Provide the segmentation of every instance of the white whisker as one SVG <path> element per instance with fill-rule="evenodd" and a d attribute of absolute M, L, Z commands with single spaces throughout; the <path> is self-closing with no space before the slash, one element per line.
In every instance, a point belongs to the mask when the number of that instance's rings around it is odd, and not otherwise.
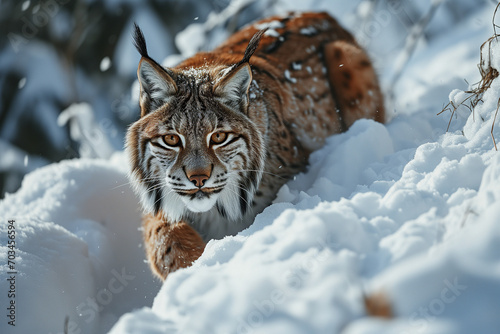
<path fill-rule="evenodd" d="M 262 172 L 262 173 L 277 177 L 283 179 L 288 180 L 288 178 L 282 176 L 277 174 L 265 171 L 256 170 L 244 169 L 234 169 L 231 171 L 240 172 Z"/>

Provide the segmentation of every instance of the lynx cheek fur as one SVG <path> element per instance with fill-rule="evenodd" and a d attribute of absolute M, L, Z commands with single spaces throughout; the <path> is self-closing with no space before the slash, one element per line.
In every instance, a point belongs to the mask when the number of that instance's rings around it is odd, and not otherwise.
<path fill-rule="evenodd" d="M 142 57 L 139 66 L 141 118 L 128 129 L 126 148 L 131 162 L 130 177 L 146 213 L 143 220 L 146 255 L 153 271 L 164 280 L 170 272 L 189 265 L 202 254 L 206 241 L 237 233 L 250 225 L 257 214 L 270 204 L 279 188 L 291 177 L 305 168 L 310 153 L 323 145 L 325 137 L 344 131 L 358 118 L 371 118 L 383 123 L 384 117 L 383 101 L 375 73 L 367 56 L 350 34 L 326 13 L 292 13 L 284 17 L 272 17 L 249 26 L 231 36 L 226 42 L 211 52 L 199 53 L 174 68 L 164 68 L 148 56 L 144 36 L 136 25 L 135 44 Z"/>

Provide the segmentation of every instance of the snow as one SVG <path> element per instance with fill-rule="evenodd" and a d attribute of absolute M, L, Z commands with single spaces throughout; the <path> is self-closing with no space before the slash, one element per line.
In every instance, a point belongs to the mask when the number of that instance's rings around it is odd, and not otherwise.
<path fill-rule="evenodd" d="M 317 32 L 316 28 L 315 28 L 311 26 L 311 27 L 304 28 L 300 29 L 300 33 L 304 35 L 313 35 L 317 33 Z"/>
<path fill-rule="evenodd" d="M 9 288 L 7 259 L 8 221 L 14 219 L 16 231 L 16 328 L 9 326 L 5 317 L 0 322 L 0 333 L 61 333 L 68 316 L 68 333 L 327 333 L 496 333 L 500 325 L 500 224 L 500 157 L 494 149 L 490 132 L 500 93 L 500 81 L 496 78 L 472 113 L 466 107 L 453 115 L 450 132 L 446 132 L 450 114 L 436 115 L 449 100 L 456 104 L 464 100 L 468 82 L 478 82 L 479 47 L 491 33 L 492 5 L 475 12 L 457 28 L 420 46 L 405 68 L 396 86 L 387 125 L 368 120 L 357 121 L 347 132 L 328 138 L 325 146 L 311 155 L 309 168 L 281 188 L 274 202 L 259 215 L 251 226 L 237 235 L 210 241 L 200 259 L 190 267 L 171 274 L 163 285 L 153 278 L 144 260 L 140 223 L 140 208 L 127 180 L 128 163 L 123 153 L 108 154 L 100 159 L 73 159 L 34 170 L 25 177 L 21 189 L 0 201 L 0 293 L 5 294 Z M 89 105 L 79 104 L 69 108 L 59 120 L 72 122 L 73 135 L 82 135 L 81 128 L 96 127 Z M 381 293 L 389 300 L 394 318 L 385 319 L 366 316 L 362 296 Z M 27 166 L 23 165 L 25 155 L 0 142 L 11 157 L 0 165 L 19 163 L 18 168 L 29 168 L 37 161 L 29 157 Z M 380 75 L 384 83 L 391 82 L 390 57 Z M 497 44 L 492 44 L 492 65 L 500 64 Z M 500 128 L 498 118 L 493 133 L 499 142 Z M 0 308 L 6 310 L 9 300 L 2 296 Z M 89 140 L 88 145 L 97 149 L 99 142 Z M 30 89 L 30 78 L 23 89 Z"/>
<path fill-rule="evenodd" d="M 22 78 L 19 82 L 18 85 L 18 89 L 21 89 L 25 86 L 26 82 L 26 78 Z"/>
<path fill-rule="evenodd" d="M 30 1 L 28 0 L 29 1 L 24 1 L 22 4 L 22 11 L 25 11 L 30 5 Z"/>
<path fill-rule="evenodd" d="M 296 83 L 297 81 L 297 79 L 292 77 L 290 72 L 289 70 L 285 70 L 284 73 L 286 79 L 292 83 Z"/>
<path fill-rule="evenodd" d="M 103 72 L 109 69 L 111 65 L 111 62 L 109 57 L 104 57 L 101 61 L 99 66 L 101 71 Z"/>
<path fill-rule="evenodd" d="M 292 65 L 293 70 L 301 70 L 302 68 L 302 64 L 298 62 L 293 62 Z"/>
<path fill-rule="evenodd" d="M 279 21 L 272 21 L 268 22 L 259 24 L 255 24 L 254 27 L 259 30 L 266 29 L 268 30 L 264 33 L 264 35 L 274 37 L 280 37 L 280 34 L 274 29 L 279 29 L 284 27 L 282 23 Z"/>
<path fill-rule="evenodd" d="M 15 268 L 17 272 L 16 289 L 17 321 L 14 332 L 4 320 L 0 325 L 1 333 L 58 333 L 62 331 L 65 317 L 69 317 L 75 332 L 94 333 L 107 331 L 123 312 L 151 303 L 159 285 L 151 276 L 140 251 L 141 233 L 138 229 L 140 216 L 137 200 L 127 186 L 126 172 L 123 157 L 116 156 L 109 161 L 77 159 L 41 168 L 30 174 L 24 179 L 22 188 L 14 195 L 7 196 L 0 204 L 2 223 L 0 227 L 1 243 L 0 250 L 2 280 L 0 287 L 6 292 L 7 262 L 7 219 L 15 219 L 17 253 Z M 3 297 L 0 302 L 5 311 L 8 299 Z"/>
<path fill-rule="evenodd" d="M 96 124 L 92 107 L 86 103 L 82 103 L 78 104 L 74 104 L 62 111 L 57 120 L 58 125 L 62 127 L 68 124 L 71 138 L 80 143 L 79 151 L 80 157 L 93 158 L 107 158 L 111 156 L 114 151 L 112 145 L 105 134 L 106 129 L 103 128 L 102 123 L 100 125 Z"/>
<path fill-rule="evenodd" d="M 59 60 L 55 52 L 46 46 L 35 41 L 25 46 L 25 52 L 17 54 L 14 50 L 7 49 L 7 51 L 0 54 L 0 68 L 11 68 L 15 69 L 22 74 L 22 79 L 18 86 L 20 89 L 20 97 L 14 101 L 16 110 L 26 108 L 29 103 L 29 96 L 36 97 L 38 104 L 32 108 L 41 108 L 40 112 L 31 116 L 41 123 L 45 123 L 44 129 L 48 129 L 49 140 L 57 147 L 65 141 L 65 134 L 60 132 L 57 123 L 52 121 L 56 116 L 50 108 L 49 103 L 41 97 L 45 95 L 51 96 L 54 95 L 62 100 L 66 97 L 71 95 L 70 86 L 67 82 L 67 75 L 61 67 Z M 2 125 L 2 138 L 7 139 L 13 138 L 17 130 L 16 124 L 20 122 L 19 118 L 21 115 L 15 113 L 5 114 L 5 119 Z"/>

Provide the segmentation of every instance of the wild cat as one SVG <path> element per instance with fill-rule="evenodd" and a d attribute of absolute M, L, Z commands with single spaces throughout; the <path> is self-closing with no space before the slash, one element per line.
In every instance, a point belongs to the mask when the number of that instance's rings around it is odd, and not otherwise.
<path fill-rule="evenodd" d="M 211 52 L 201 52 L 172 68 L 164 68 L 149 56 L 142 31 L 135 25 L 135 44 L 142 57 L 138 67 L 141 116 L 128 130 L 126 148 L 131 164 L 130 178 L 145 210 L 143 222 L 146 255 L 152 269 L 162 280 L 177 269 L 188 266 L 201 255 L 208 240 L 235 234 L 251 225 L 256 215 L 271 203 L 280 187 L 293 176 L 306 168 L 309 154 L 323 145 L 326 137 L 346 130 L 359 118 L 370 118 L 380 122 L 384 121 L 383 99 L 375 72 L 367 55 L 350 34 L 326 13 L 290 13 L 285 16 L 275 16 L 245 27 Z"/>

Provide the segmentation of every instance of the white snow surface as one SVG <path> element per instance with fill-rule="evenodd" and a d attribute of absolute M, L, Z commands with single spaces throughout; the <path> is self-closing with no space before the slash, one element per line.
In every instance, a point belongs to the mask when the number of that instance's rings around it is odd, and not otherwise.
<path fill-rule="evenodd" d="M 479 48 L 491 32 L 492 7 L 473 14 L 463 25 L 467 33 L 458 28 L 420 48 L 408 65 L 396 89 L 390 121 L 384 125 L 368 120 L 359 120 L 347 132 L 330 137 L 324 147 L 311 155 L 309 169 L 281 188 L 274 203 L 257 216 L 253 225 L 237 235 L 209 242 L 203 255 L 190 267 L 171 274 L 163 285 L 153 278 L 144 260 L 140 226 L 140 208 L 126 178 L 127 162 L 123 153 L 116 153 L 109 160 L 77 159 L 47 166 L 32 172 L 24 180 L 21 189 L 0 202 L 0 285 L 1 333 L 62 333 L 68 316 L 68 333 L 156 334 L 173 333 L 498 333 L 500 322 L 500 154 L 494 150 L 490 133 L 500 91 L 500 81 L 496 78 L 473 113 L 461 111 L 453 117 L 451 131 L 446 133 L 449 114 L 436 116 L 448 99 L 463 100 L 464 79 L 475 83 L 478 79 Z M 9 300 L 6 296 L 9 289 L 8 240 L 9 220 L 14 220 L 15 231 L 16 327 L 9 326 L 6 315 Z M 382 292 L 390 302 L 394 318 L 387 320 L 366 316 L 362 296 Z M 493 64 L 500 63 L 500 50 L 496 45 L 492 46 Z M 492 134 L 500 141 L 499 118 Z"/>

